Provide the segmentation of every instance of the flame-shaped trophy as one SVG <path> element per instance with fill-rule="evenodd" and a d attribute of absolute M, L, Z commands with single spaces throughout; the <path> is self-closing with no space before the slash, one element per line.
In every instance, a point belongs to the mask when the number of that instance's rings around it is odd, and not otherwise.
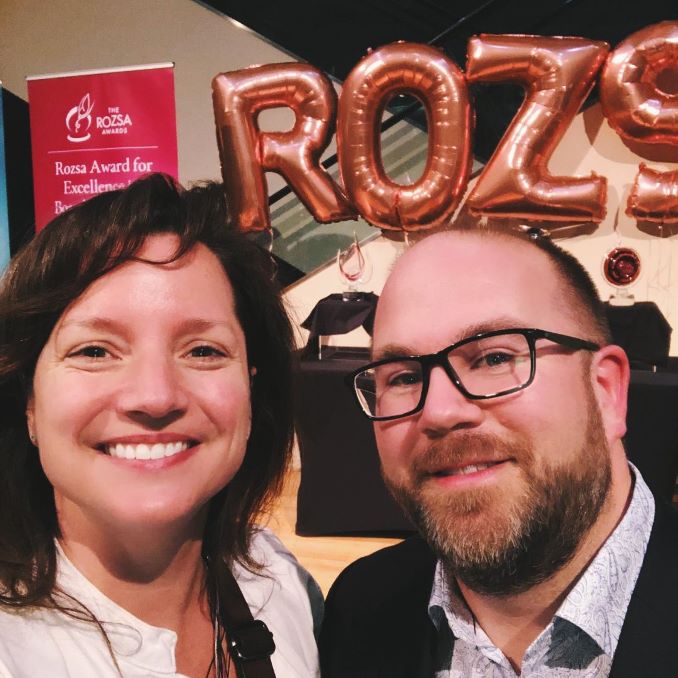
<path fill-rule="evenodd" d="M 347 249 L 337 251 L 337 264 L 341 281 L 348 289 L 341 294 L 344 301 L 354 301 L 362 298 L 363 293 L 360 289 L 361 285 L 369 280 L 371 276 L 372 270 L 371 262 L 367 256 L 362 250 L 358 241 L 357 235 L 354 231 L 353 237 L 353 241 Z"/>

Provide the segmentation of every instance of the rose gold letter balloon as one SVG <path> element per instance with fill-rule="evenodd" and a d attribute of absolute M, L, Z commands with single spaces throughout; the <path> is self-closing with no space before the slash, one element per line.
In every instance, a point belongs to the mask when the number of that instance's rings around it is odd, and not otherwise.
<path fill-rule="evenodd" d="M 644 163 L 641 163 L 628 199 L 626 212 L 637 219 L 658 224 L 673 223 L 678 223 L 678 170 L 663 172 L 655 171 L 646 167 Z"/>
<path fill-rule="evenodd" d="M 359 62 L 346 79 L 340 96 L 337 130 L 337 140 L 342 180 L 350 199 L 367 221 L 384 229 L 409 231 L 426 229 L 445 222 L 453 213 L 466 187 L 471 163 L 470 145 L 469 141 L 471 116 L 466 85 L 460 69 L 441 52 L 429 46 L 407 43 L 396 43 L 375 50 Z M 427 116 L 429 141 L 427 162 L 422 176 L 413 184 L 404 186 L 391 181 L 383 167 L 380 150 L 380 125 L 384 107 L 395 93 L 410 93 L 424 104 Z"/>
<path fill-rule="evenodd" d="M 667 21 L 646 28 L 628 37 L 609 56 L 602 74 L 600 87 L 601 105 L 610 125 L 625 139 L 646 144 L 664 144 L 674 147 L 675 152 L 671 160 L 678 162 L 678 21 Z M 678 223 L 678 201 L 675 171 L 663 173 L 647 169 L 642 163 L 627 204 L 627 214 L 643 220 L 661 223 Z M 636 149 L 640 155 L 643 149 Z"/>
<path fill-rule="evenodd" d="M 229 206 L 242 231 L 270 229 L 270 221 L 264 171 L 274 171 L 282 175 L 317 221 L 328 222 L 354 218 L 355 213 L 337 185 L 319 165 L 319 158 L 329 142 L 336 101 L 334 90 L 322 72 L 312 66 L 294 63 L 261 66 L 217 75 L 213 81 L 213 97 L 217 134 L 225 190 Z M 297 117 L 291 131 L 277 133 L 261 132 L 257 124 L 257 115 L 261 110 L 281 106 L 291 107 Z"/>
<path fill-rule="evenodd" d="M 670 143 L 678 146 L 678 21 L 668 21 L 645 28 L 628 37 L 609 55 L 601 76 L 600 87 L 601 106 L 610 125 L 624 138 L 647 143 Z"/>
<path fill-rule="evenodd" d="M 608 51 L 607 43 L 574 38 L 509 35 L 483 35 L 469 40 L 467 75 L 468 82 L 491 82 L 514 81 L 525 87 L 526 98 L 480 177 L 467 202 L 472 213 L 497 217 L 514 217 L 551 222 L 600 222 L 605 216 L 606 179 L 593 174 L 589 177 L 560 177 L 550 175 L 546 164 L 592 86 L 596 75 Z"/>

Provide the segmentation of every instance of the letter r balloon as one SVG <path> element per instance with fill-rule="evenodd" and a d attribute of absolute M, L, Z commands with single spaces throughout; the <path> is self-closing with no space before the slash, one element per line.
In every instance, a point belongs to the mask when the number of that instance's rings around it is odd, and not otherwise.
<path fill-rule="evenodd" d="M 232 215 L 241 230 L 246 231 L 270 229 L 270 218 L 264 171 L 273 171 L 281 174 L 316 220 L 323 223 L 355 218 L 355 213 L 339 187 L 319 164 L 319 159 L 331 139 L 336 102 L 336 94 L 327 77 L 318 69 L 309 65 L 295 64 L 274 64 L 219 74 L 212 82 L 215 119 L 225 192 Z M 293 129 L 285 132 L 262 132 L 257 126 L 257 115 L 263 109 L 287 106 L 296 114 Z"/>

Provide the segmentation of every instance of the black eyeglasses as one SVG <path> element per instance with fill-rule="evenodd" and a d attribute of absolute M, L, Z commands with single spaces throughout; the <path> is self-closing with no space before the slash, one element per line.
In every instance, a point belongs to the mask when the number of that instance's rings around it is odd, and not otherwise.
<path fill-rule="evenodd" d="M 512 328 L 480 333 L 457 342 L 434 354 L 388 358 L 371 363 L 348 375 L 345 380 L 353 391 L 364 414 L 370 419 L 383 421 L 412 415 L 423 408 L 428 390 L 431 369 L 436 366 L 442 367 L 450 379 L 465 397 L 476 400 L 495 398 L 522 390 L 532 383 L 536 368 L 536 340 L 545 339 L 573 350 L 598 351 L 600 346 L 592 342 L 570 336 L 538 329 Z"/>

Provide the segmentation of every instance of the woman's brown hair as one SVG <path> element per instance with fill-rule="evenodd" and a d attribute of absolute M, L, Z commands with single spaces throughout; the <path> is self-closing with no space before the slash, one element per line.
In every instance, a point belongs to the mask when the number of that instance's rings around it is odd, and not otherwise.
<path fill-rule="evenodd" d="M 53 490 L 42 470 L 37 451 L 28 438 L 25 411 L 37 359 L 60 315 L 92 282 L 126 261 L 134 260 L 148 235 L 160 233 L 177 234 L 176 259 L 200 242 L 218 257 L 232 285 L 237 315 L 245 335 L 249 365 L 257 368 L 251 391 L 252 427 L 243 464 L 231 482 L 210 500 L 202 551 L 209 564 L 206 585 L 211 599 L 218 592 L 223 572 L 235 559 L 250 568 L 258 567 L 248 554 L 255 519 L 279 491 L 290 456 L 292 433 L 292 417 L 290 397 L 292 331 L 275 282 L 272 258 L 228 223 L 222 187 L 214 182 L 184 190 L 168 176 L 155 174 L 132 183 L 128 188 L 99 195 L 56 217 L 12 260 L 0 287 L 0 605 L 15 607 L 55 607 L 73 615 L 73 608 L 55 597 L 56 567 L 55 539 L 59 534 Z"/>

